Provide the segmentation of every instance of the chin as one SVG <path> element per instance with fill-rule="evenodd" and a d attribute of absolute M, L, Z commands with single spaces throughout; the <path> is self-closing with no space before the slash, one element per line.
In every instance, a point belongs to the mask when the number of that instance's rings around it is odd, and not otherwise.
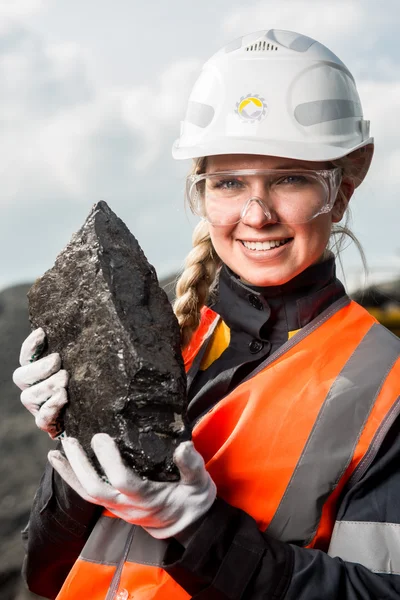
<path fill-rule="evenodd" d="M 267 273 L 253 274 L 247 272 L 246 275 L 239 275 L 240 279 L 245 283 L 251 285 L 260 287 L 277 286 L 283 285 L 295 277 L 299 273 L 295 272 L 290 274 L 275 273 L 277 274 L 265 274 Z"/>
<path fill-rule="evenodd" d="M 278 286 L 285 284 L 294 278 L 316 261 L 308 260 L 300 260 L 295 262 L 289 261 L 282 261 L 278 264 L 273 265 L 271 264 L 257 265 L 241 264 L 239 269 L 235 270 L 234 265 L 230 267 L 239 277 L 245 283 L 259 287 Z"/>

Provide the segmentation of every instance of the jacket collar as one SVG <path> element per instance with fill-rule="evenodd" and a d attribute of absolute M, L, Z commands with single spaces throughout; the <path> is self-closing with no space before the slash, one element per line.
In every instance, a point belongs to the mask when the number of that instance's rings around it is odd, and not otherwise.
<path fill-rule="evenodd" d="M 232 331 L 245 331 L 253 337 L 263 340 L 269 339 L 275 330 L 284 328 L 287 332 L 296 330 L 305 326 L 326 308 L 345 293 L 344 287 L 336 277 L 335 260 L 332 254 L 326 261 L 312 265 L 288 282 L 280 286 L 260 287 L 243 283 L 226 265 L 222 266 L 219 277 L 217 297 L 211 308 L 217 312 Z"/>

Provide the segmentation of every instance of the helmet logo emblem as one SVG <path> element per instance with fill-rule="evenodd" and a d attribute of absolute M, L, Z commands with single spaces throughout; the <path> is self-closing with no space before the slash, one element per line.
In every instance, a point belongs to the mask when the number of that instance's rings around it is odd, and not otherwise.
<path fill-rule="evenodd" d="M 235 111 L 243 122 L 253 123 L 259 121 L 265 118 L 267 111 L 267 106 L 264 98 L 256 94 L 249 94 L 246 96 L 242 96 L 239 102 L 236 103 L 236 107 Z"/>

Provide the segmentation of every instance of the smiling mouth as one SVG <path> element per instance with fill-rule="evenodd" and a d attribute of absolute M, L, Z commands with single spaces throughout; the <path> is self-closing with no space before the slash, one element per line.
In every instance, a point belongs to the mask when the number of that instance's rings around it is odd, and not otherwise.
<path fill-rule="evenodd" d="M 248 241 L 240 240 L 243 246 L 250 250 L 255 251 L 265 251 L 270 250 L 274 248 L 277 248 L 286 244 L 294 238 L 288 238 L 284 239 L 276 240 L 271 240 L 263 242 L 252 242 Z"/>

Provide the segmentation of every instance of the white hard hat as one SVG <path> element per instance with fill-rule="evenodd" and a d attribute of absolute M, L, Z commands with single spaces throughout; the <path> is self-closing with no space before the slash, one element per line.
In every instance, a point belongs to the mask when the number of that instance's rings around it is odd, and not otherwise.
<path fill-rule="evenodd" d="M 369 121 L 364 120 L 360 100 L 353 77 L 344 64 L 328 48 L 311 38 L 294 32 L 278 30 L 264 30 L 243 36 L 218 51 L 205 65 L 191 93 L 185 118 L 181 125 L 181 135 L 173 145 L 173 157 L 179 159 L 225 154 L 248 154 L 267 155 L 313 161 L 333 161 L 360 149 L 365 150 L 354 154 L 358 185 L 366 175 L 373 153 L 373 138 L 369 137 Z"/>

